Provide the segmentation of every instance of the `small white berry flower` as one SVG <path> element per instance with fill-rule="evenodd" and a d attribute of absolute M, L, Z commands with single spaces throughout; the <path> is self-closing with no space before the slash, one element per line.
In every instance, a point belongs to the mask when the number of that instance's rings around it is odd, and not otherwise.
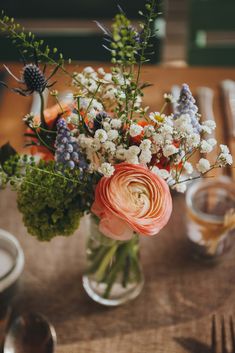
<path fill-rule="evenodd" d="M 132 164 L 139 164 L 139 160 L 137 156 L 130 156 L 126 155 L 126 162 Z"/>
<path fill-rule="evenodd" d="M 177 153 L 178 151 L 178 147 L 177 149 L 174 145 L 170 144 L 171 145 L 167 145 L 163 147 L 163 155 L 166 157 L 168 157 L 172 155 Z"/>
<path fill-rule="evenodd" d="M 176 103 L 177 99 L 176 101 L 175 97 L 173 97 L 173 95 L 169 93 L 165 93 L 164 96 L 165 101 L 171 103 Z"/>
<path fill-rule="evenodd" d="M 188 175 L 192 174 L 193 172 L 193 167 L 191 163 L 186 161 L 184 164 L 184 169 Z"/>
<path fill-rule="evenodd" d="M 108 82 L 112 82 L 112 74 L 108 73 L 106 73 L 103 78 L 104 80 Z"/>
<path fill-rule="evenodd" d="M 200 148 L 201 153 L 209 153 L 213 150 L 213 146 L 205 140 L 202 140 Z"/>
<path fill-rule="evenodd" d="M 180 193 L 185 193 L 186 189 L 187 189 L 187 187 L 186 183 L 182 182 L 177 184 L 174 186 L 174 188 L 175 190 Z"/>
<path fill-rule="evenodd" d="M 132 124 L 130 127 L 130 135 L 131 137 L 135 137 L 139 135 L 140 135 L 143 130 L 143 127 L 139 125 L 135 124 Z"/>
<path fill-rule="evenodd" d="M 207 138 L 207 142 L 213 147 L 215 147 L 217 143 L 216 139 L 212 138 L 208 139 Z"/>
<path fill-rule="evenodd" d="M 108 132 L 111 128 L 110 123 L 106 121 L 105 120 L 102 124 L 103 127 L 106 132 Z"/>
<path fill-rule="evenodd" d="M 108 140 L 112 141 L 117 139 L 119 135 L 117 130 L 112 129 L 107 132 L 108 138 Z"/>
<path fill-rule="evenodd" d="M 106 141 L 103 145 L 104 149 L 108 152 L 110 153 L 114 153 L 116 150 L 116 146 L 113 142 L 109 141 Z"/>
<path fill-rule="evenodd" d="M 151 159 L 152 159 L 152 155 L 150 150 L 142 150 L 141 155 L 140 153 L 139 159 L 140 163 L 141 163 L 145 164 L 150 163 Z"/>
<path fill-rule="evenodd" d="M 154 127 L 152 125 L 148 125 L 144 127 L 144 132 L 146 137 L 151 137 L 152 135 L 155 131 Z"/>
<path fill-rule="evenodd" d="M 99 129 L 97 130 L 96 130 L 95 134 L 95 138 L 97 139 L 102 143 L 104 143 L 107 139 L 108 137 L 106 131 L 103 129 Z"/>
<path fill-rule="evenodd" d="M 233 158 L 231 154 L 230 153 L 229 148 L 225 145 L 220 145 L 221 153 L 219 154 L 217 162 L 218 162 L 219 166 L 221 166 L 232 165 L 233 161 Z"/>
<path fill-rule="evenodd" d="M 170 173 L 165 169 L 159 169 L 158 167 L 154 166 L 151 171 L 155 174 L 159 176 L 164 179 L 168 179 L 170 177 Z"/>
<path fill-rule="evenodd" d="M 90 146 L 95 152 L 99 150 L 101 148 L 101 144 L 99 140 L 97 139 L 93 139 L 90 145 Z"/>
<path fill-rule="evenodd" d="M 146 139 L 142 141 L 139 147 L 140 147 L 141 150 L 149 150 L 151 146 L 152 142 L 148 139 Z"/>
<path fill-rule="evenodd" d="M 122 125 L 122 121 L 119 119 L 112 119 L 110 123 L 112 128 L 115 129 L 120 129 Z"/>
<path fill-rule="evenodd" d="M 85 74 L 90 74 L 94 72 L 94 69 L 90 66 L 86 67 L 85 67 L 83 71 Z"/>
<path fill-rule="evenodd" d="M 208 120 L 202 123 L 203 126 L 207 126 L 209 128 L 213 130 L 216 128 L 216 124 L 214 120 Z"/>
<path fill-rule="evenodd" d="M 99 74 L 104 76 L 105 74 L 105 72 L 103 68 L 102 67 L 98 68 L 97 72 L 99 73 Z"/>
<path fill-rule="evenodd" d="M 128 153 L 130 153 L 130 155 L 135 156 L 139 154 L 140 152 L 140 148 L 138 146 L 132 145 L 134 146 L 130 146 L 128 150 Z"/>
<path fill-rule="evenodd" d="M 187 138 L 187 142 L 188 146 L 194 148 L 199 146 L 200 142 L 200 135 L 196 133 L 194 133 L 190 134 Z"/>
<path fill-rule="evenodd" d="M 201 158 L 197 164 L 196 167 L 199 172 L 203 174 L 203 173 L 207 172 L 210 168 L 210 163 L 207 159 L 203 158 Z"/>
<path fill-rule="evenodd" d="M 115 168 L 109 163 L 105 163 L 107 162 L 103 163 L 102 163 L 98 170 L 98 171 L 106 177 L 108 177 L 112 176 L 115 170 Z"/>
<path fill-rule="evenodd" d="M 126 158 L 126 150 L 123 148 L 118 148 L 116 152 L 115 157 L 119 160 L 120 160 L 124 161 Z"/>
<path fill-rule="evenodd" d="M 228 146 L 223 144 L 220 144 L 220 148 L 222 153 L 227 154 L 231 153 L 230 152 Z"/>
<path fill-rule="evenodd" d="M 73 113 L 67 118 L 67 122 L 72 124 L 74 125 L 78 125 L 79 123 L 79 115 L 74 113 Z"/>

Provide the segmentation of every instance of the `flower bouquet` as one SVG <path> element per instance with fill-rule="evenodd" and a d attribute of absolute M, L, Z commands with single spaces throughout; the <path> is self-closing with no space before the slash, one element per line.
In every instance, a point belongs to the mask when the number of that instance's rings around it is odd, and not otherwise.
<path fill-rule="evenodd" d="M 216 146 L 216 139 L 207 137 L 215 128 L 215 123 L 209 120 L 201 123 L 198 108 L 187 84 L 183 84 L 176 106 L 176 114 L 165 115 L 166 106 L 175 100 L 170 94 L 164 94 L 162 108 L 157 112 L 151 112 L 143 103 L 144 89 L 150 84 L 141 82 L 141 66 L 147 62 L 151 45 L 152 23 L 157 16 L 156 0 L 146 1 L 145 10 L 139 13 L 142 18 L 138 28 L 134 28 L 122 10 L 116 16 L 110 31 L 97 24 L 104 32 L 107 44 L 106 49 L 110 50 L 112 66 L 107 73 L 102 67 L 95 71 L 92 67 L 87 67 L 80 72 L 69 73 L 62 54 L 55 48 L 51 49 L 41 41 L 36 40 L 32 33 L 27 33 L 11 19 L 3 14 L 0 20 L 0 27 L 21 51 L 25 62 L 21 78 L 14 77 L 18 83 L 18 87 L 8 88 L 21 95 L 39 94 L 41 101 L 41 107 L 39 116 L 30 113 L 23 118 L 27 127 L 25 135 L 29 153 L 20 156 L 9 144 L 2 147 L 0 151 L 0 178 L 2 187 L 10 183 L 17 193 L 18 208 L 23 215 L 23 220 L 28 232 L 42 241 L 48 241 L 58 235 L 69 236 L 79 227 L 80 219 L 85 215 L 89 215 L 87 227 L 87 253 L 88 267 L 83 279 L 85 289 L 94 300 L 107 305 L 117 305 L 135 297 L 140 293 L 143 285 L 143 276 L 139 256 L 139 236 L 154 236 L 167 224 L 172 212 L 172 200 L 170 188 L 183 193 L 186 188 L 186 182 L 206 175 L 209 171 L 232 163 L 232 158 L 226 146 L 221 145 L 216 159 L 212 165 L 206 158 L 201 158 L 195 167 L 189 162 L 195 152 L 208 153 Z M 53 88 L 52 78 L 59 70 L 71 79 L 72 91 L 71 99 L 64 102 L 59 99 L 59 92 Z M 55 106 L 45 110 L 43 92 L 48 89 L 55 100 Z M 45 70 L 48 65 L 53 66 L 50 75 L 46 77 Z M 30 58 L 30 64 L 25 61 Z M 10 69 L 6 68 L 12 76 Z"/>

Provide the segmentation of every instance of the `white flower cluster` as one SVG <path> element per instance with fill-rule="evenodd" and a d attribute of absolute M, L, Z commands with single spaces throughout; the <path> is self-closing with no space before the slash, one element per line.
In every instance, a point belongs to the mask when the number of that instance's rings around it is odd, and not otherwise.
<path fill-rule="evenodd" d="M 145 165 L 154 173 L 166 180 L 173 189 L 184 193 L 186 186 L 184 181 L 192 179 L 192 174 L 202 175 L 215 168 L 232 164 L 232 157 L 226 145 L 220 145 L 220 151 L 217 158 L 213 163 L 207 159 L 207 155 L 216 148 L 217 142 L 215 138 L 210 137 L 216 127 L 215 121 L 209 120 L 200 123 L 200 115 L 197 113 L 198 109 L 187 85 L 183 85 L 180 99 L 177 104 L 177 114 L 165 115 L 163 110 L 147 113 L 148 107 L 141 107 L 141 98 L 137 93 L 134 103 L 135 110 L 129 115 L 125 112 L 130 112 L 125 91 L 126 86 L 131 84 L 118 70 L 108 74 L 101 68 L 96 71 L 90 67 L 86 67 L 80 74 L 75 74 L 73 82 L 75 86 L 82 90 L 82 98 L 78 102 L 82 113 L 88 121 L 88 133 L 83 131 L 77 136 L 79 145 L 85 154 L 89 162 L 91 171 L 97 171 L 107 177 L 114 173 L 115 164 L 123 162 Z M 196 165 L 195 171 L 189 160 L 196 150 L 203 155 Z M 174 97 L 166 93 L 164 97 L 165 103 L 175 103 Z M 72 124 L 79 120 L 73 112 L 69 119 Z M 114 107 L 119 107 L 118 114 Z M 96 94 L 94 99 L 94 91 Z"/>
<path fill-rule="evenodd" d="M 147 166 L 156 174 L 169 182 L 176 191 L 184 192 L 186 187 L 182 180 L 189 176 L 189 179 L 194 170 L 192 164 L 188 162 L 188 158 L 194 151 L 196 147 L 199 152 L 206 154 L 211 152 L 218 142 L 213 138 L 203 139 L 200 132 L 195 132 L 190 124 L 188 119 L 184 116 L 174 120 L 172 116 L 164 116 L 165 119 L 153 126 L 151 122 L 143 127 L 137 123 L 131 123 L 128 130 L 129 138 L 129 142 L 125 142 L 122 120 L 115 118 L 104 121 L 102 128 L 96 130 L 93 137 L 80 134 L 78 140 L 81 148 L 85 149 L 87 157 L 93 165 L 93 170 L 97 170 L 105 176 L 109 176 L 113 174 L 114 170 L 114 165 L 123 161 L 133 164 L 142 164 Z M 227 164 L 232 164 L 232 157 L 228 150 L 227 146 L 221 145 L 221 152 L 215 162 L 216 166 L 223 166 Z M 198 173 L 203 174 L 214 168 L 206 158 L 201 158 L 196 166 Z M 136 137 L 139 137 L 139 144 L 134 143 Z M 184 124 L 179 124 L 179 121 L 184 122 Z"/>
<path fill-rule="evenodd" d="M 79 87 L 81 91 L 83 97 L 87 97 L 91 98 L 95 95 L 97 100 L 102 102 L 105 109 L 111 111 L 115 106 L 120 105 L 126 105 L 126 96 L 125 87 L 130 84 L 129 80 L 123 76 L 121 72 L 117 71 L 112 73 L 108 72 L 108 73 L 101 67 L 96 71 L 91 67 L 87 67 L 80 73 L 74 73 L 72 82 L 75 87 Z M 140 95 L 136 95 L 135 100 L 134 106 L 137 112 L 140 107 L 142 100 Z"/>
<path fill-rule="evenodd" d="M 220 148 L 221 152 L 220 153 L 217 161 L 220 167 L 223 167 L 227 165 L 232 165 L 233 161 L 233 158 L 227 146 L 222 144 L 221 143 Z"/>

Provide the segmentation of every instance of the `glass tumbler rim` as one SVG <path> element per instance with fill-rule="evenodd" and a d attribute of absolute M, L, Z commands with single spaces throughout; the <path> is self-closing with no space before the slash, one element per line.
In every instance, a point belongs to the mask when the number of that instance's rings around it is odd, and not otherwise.
<path fill-rule="evenodd" d="M 235 198 L 235 184 L 232 179 L 226 176 L 222 176 L 211 180 L 200 179 L 198 180 L 193 182 L 188 188 L 186 194 L 186 203 L 187 209 L 189 209 L 195 216 L 199 217 L 204 221 L 210 223 L 214 223 L 220 224 L 224 222 L 224 215 L 220 215 L 222 216 L 207 213 L 195 207 L 193 203 L 193 199 L 196 194 L 201 191 L 204 191 L 209 188 L 215 188 L 217 187 L 218 189 L 224 186 L 228 186 L 229 186 L 232 191 L 233 188 L 234 196 L 234 200 Z M 225 191 L 227 189 L 224 187 Z M 235 209 L 235 204 L 234 207 Z"/>

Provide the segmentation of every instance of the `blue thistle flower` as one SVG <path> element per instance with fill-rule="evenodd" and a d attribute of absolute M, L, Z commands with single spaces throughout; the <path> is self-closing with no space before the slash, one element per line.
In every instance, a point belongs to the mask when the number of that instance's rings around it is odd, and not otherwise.
<path fill-rule="evenodd" d="M 198 108 L 196 104 L 195 105 L 195 100 L 187 84 L 183 84 L 181 89 L 180 96 L 177 103 L 178 103 L 176 107 L 176 114 L 175 112 L 174 117 L 176 120 L 179 116 L 187 114 L 191 119 L 192 126 L 194 127 L 195 132 L 199 132 L 201 131 L 201 127 L 198 118 Z"/>
<path fill-rule="evenodd" d="M 107 113 L 105 112 L 101 112 L 97 114 L 94 120 L 94 129 L 93 127 L 94 131 L 95 131 L 102 128 L 102 126 L 103 122 L 107 119 L 109 119 L 109 117 Z"/>
<path fill-rule="evenodd" d="M 60 118 L 57 123 L 57 135 L 55 145 L 56 150 L 55 155 L 55 161 L 59 164 L 63 165 L 66 168 L 73 169 L 77 167 L 84 169 L 87 165 L 84 158 L 80 152 L 78 144 L 75 139 L 71 134 L 71 132 L 67 126 L 66 121 L 62 118 Z"/>

